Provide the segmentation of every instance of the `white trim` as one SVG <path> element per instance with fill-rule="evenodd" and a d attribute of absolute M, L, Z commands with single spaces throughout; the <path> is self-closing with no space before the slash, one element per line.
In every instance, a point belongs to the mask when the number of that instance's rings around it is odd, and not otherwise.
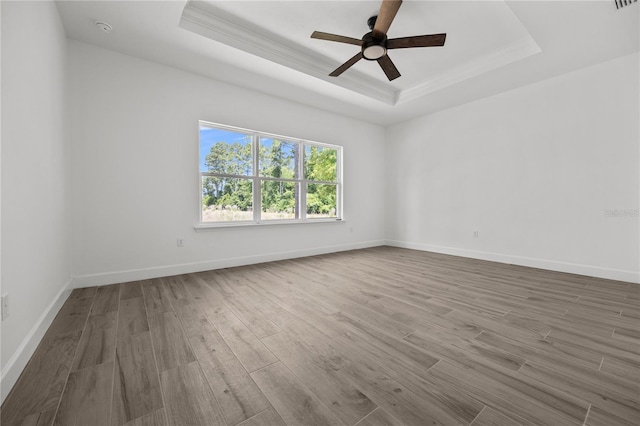
<path fill-rule="evenodd" d="M 298 142 L 336 149 L 343 147 L 340 145 L 333 144 L 295 137 L 259 130 L 254 130 L 215 122 L 206 120 L 198 120 L 200 126 L 204 125 L 204 126 L 212 128 L 217 128 L 239 133 L 256 134 L 259 136 L 275 139 L 281 139 L 287 142 Z M 245 175 L 237 175 L 241 177 Z"/>
<path fill-rule="evenodd" d="M 77 276 L 73 278 L 72 287 L 77 288 L 111 284 L 141 280 L 197 272 L 269 262 L 318 255 L 385 245 L 385 240 L 373 240 L 362 242 L 318 247 L 309 249 L 271 253 L 261 255 L 230 258 L 198 262 L 123 271 Z"/>
<path fill-rule="evenodd" d="M 575 274 L 640 284 L 640 273 L 636 271 L 622 270 L 610 268 L 605 268 L 588 265 L 519 256 L 459 248 L 393 240 L 386 240 L 386 245 L 392 246 L 464 257 L 530 267 L 548 270 Z"/>
<path fill-rule="evenodd" d="M 386 245 L 391 246 L 511 264 L 622 281 L 640 283 L 640 274 L 637 272 L 555 261 L 450 247 L 392 240 L 373 240 L 363 242 L 320 247 L 303 250 L 272 253 L 262 255 L 230 258 L 208 261 L 98 274 L 76 276 L 66 283 L 47 307 L 2 370 L 0 379 L 1 393 L 1 401 L 3 402 L 17 381 L 72 289 L 76 288 L 119 283 L 238 266 L 311 256 Z"/>
<path fill-rule="evenodd" d="M 396 105 L 421 98 L 429 94 L 480 75 L 541 52 L 540 48 L 534 40 L 529 36 L 522 39 L 517 40 L 500 50 L 438 75 L 421 84 L 404 90 L 399 93 Z"/>
<path fill-rule="evenodd" d="M 325 56 L 320 55 L 304 47 L 246 21 L 239 17 L 224 11 L 210 3 L 189 1 L 185 6 L 179 24 L 181 28 L 290 68 L 332 83 L 389 105 L 394 105 L 397 95 L 397 90 L 387 85 L 381 85 L 378 80 L 366 74 L 353 70 L 347 75 L 343 75 L 338 79 L 328 76 L 329 72 L 341 64 Z M 358 47 L 354 45 L 354 55 L 357 51 Z"/>
<path fill-rule="evenodd" d="M 216 229 L 232 228 L 237 227 L 269 226 L 290 225 L 316 223 L 345 223 L 345 220 L 338 218 L 308 218 L 306 219 L 274 219 L 270 220 L 223 222 L 202 222 L 194 225 L 194 229 L 198 231 Z"/>
<path fill-rule="evenodd" d="M 1 373 L 1 400 L 3 402 L 17 381 L 42 339 L 48 329 L 72 290 L 72 284 L 74 280 L 70 279 L 60 290 L 56 296 L 52 301 L 45 309 L 39 318 L 11 357 L 7 362 Z"/>
<path fill-rule="evenodd" d="M 193 227 L 197 230 L 211 228 L 246 226 L 253 226 L 274 223 L 304 223 L 341 221 L 343 216 L 342 207 L 342 187 L 343 183 L 342 166 L 343 147 L 339 145 L 327 144 L 308 140 L 230 126 L 199 120 L 199 128 L 201 132 L 203 128 L 218 130 L 225 130 L 251 137 L 252 173 L 247 175 L 207 172 L 201 171 L 202 140 L 199 136 L 199 155 L 198 159 L 199 187 L 199 222 Z M 203 201 L 203 183 L 202 178 L 206 177 L 252 180 L 252 202 L 253 220 L 224 221 L 214 222 L 204 222 L 202 209 Z M 296 145 L 295 164 L 295 174 L 298 178 L 277 178 L 260 175 L 259 153 L 260 141 L 264 138 L 278 139 Z M 297 184 L 298 190 L 296 219 L 279 219 L 261 220 L 262 211 L 261 200 L 262 189 L 261 184 L 265 181 L 284 182 Z M 336 152 L 336 181 L 329 181 L 309 180 L 304 177 L 304 162 L 306 147 L 315 147 L 323 149 L 329 149 Z M 307 217 L 306 205 L 308 185 L 334 185 L 336 189 L 336 217 Z"/>
<path fill-rule="evenodd" d="M 357 70 L 352 70 L 336 79 L 327 74 L 341 64 L 330 58 L 260 27 L 206 2 L 187 1 L 178 26 L 182 28 L 208 38 L 320 79 L 392 106 L 415 100 L 437 91 L 541 52 L 541 49 L 529 33 L 498 51 L 490 53 L 475 60 L 465 63 L 446 73 L 437 75 L 418 85 L 401 90 Z M 512 13 L 514 21 L 519 19 Z"/>

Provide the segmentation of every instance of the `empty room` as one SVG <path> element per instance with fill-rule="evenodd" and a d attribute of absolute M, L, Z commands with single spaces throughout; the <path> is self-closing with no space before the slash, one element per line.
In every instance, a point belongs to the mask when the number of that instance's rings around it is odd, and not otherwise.
<path fill-rule="evenodd" d="M 507 1 L 335 0 L 0 1 L 0 173 L 1 426 L 77 425 L 348 426 L 497 425 L 640 425 L 640 3 L 635 0 Z"/>

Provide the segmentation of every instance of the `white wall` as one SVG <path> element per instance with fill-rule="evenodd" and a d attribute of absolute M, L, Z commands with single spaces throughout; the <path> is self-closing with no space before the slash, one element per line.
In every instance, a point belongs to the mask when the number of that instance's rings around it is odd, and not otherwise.
<path fill-rule="evenodd" d="M 174 273 L 381 244 L 384 240 L 384 131 L 381 127 L 216 81 L 147 61 L 127 56 L 79 42 L 70 41 L 70 94 L 73 236 L 73 269 L 76 285 L 100 284 Z M 287 225 L 195 231 L 193 227 L 198 220 L 198 119 L 344 146 L 344 215 L 347 222 L 340 224 Z M 176 237 L 184 238 L 184 248 L 176 247 Z"/>
<path fill-rule="evenodd" d="M 387 239 L 395 245 L 637 282 L 639 266 L 638 217 L 606 217 L 605 210 L 639 209 L 639 57 L 634 54 L 387 128 L 387 170 L 390 178 L 387 187 Z M 474 229 L 479 231 L 479 238 L 473 238 Z"/>
<path fill-rule="evenodd" d="M 2 2 L 2 137 L 1 158 L 2 228 L 1 233 L 2 293 L 9 293 L 11 315 L 1 323 L 2 335 L 1 361 L 2 369 L 2 395 L 3 399 L 25 365 L 57 310 L 57 304 L 70 282 L 70 261 L 68 216 L 66 106 L 67 51 L 66 37 L 55 4 L 51 2 Z"/>
<path fill-rule="evenodd" d="M 620 279 L 638 281 L 638 217 L 605 217 L 605 210 L 639 209 L 638 54 L 625 57 L 395 126 L 384 132 L 383 128 L 77 42 L 67 41 L 54 2 L 3 2 L 0 20 L 2 107 L 0 265 L 1 292 L 10 294 L 10 317 L 1 324 L 2 400 L 6 396 L 68 292 L 73 274 L 77 287 L 380 244 L 386 240 L 396 245 Z M 198 205 L 197 142 L 200 119 L 345 146 L 345 223 L 242 228 L 194 231 Z M 184 238 L 185 248 L 176 248 L 176 237 Z"/>

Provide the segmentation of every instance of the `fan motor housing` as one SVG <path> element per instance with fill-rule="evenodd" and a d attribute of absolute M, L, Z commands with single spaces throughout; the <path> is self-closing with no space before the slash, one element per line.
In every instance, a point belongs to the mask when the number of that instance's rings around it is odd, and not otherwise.
<path fill-rule="evenodd" d="M 374 27 L 377 19 L 377 15 L 373 15 L 375 16 L 371 16 L 367 21 L 367 24 L 370 30 L 373 30 Z"/>
<path fill-rule="evenodd" d="M 374 61 L 385 55 L 387 50 L 386 47 L 387 37 L 383 33 L 382 37 L 374 35 L 373 30 L 362 37 L 362 46 L 361 46 L 363 58 L 367 60 Z"/>

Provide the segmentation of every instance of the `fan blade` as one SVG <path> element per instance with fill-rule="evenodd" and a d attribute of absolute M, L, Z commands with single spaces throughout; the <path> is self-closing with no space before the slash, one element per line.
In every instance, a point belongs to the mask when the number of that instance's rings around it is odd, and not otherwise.
<path fill-rule="evenodd" d="M 343 73 L 345 71 L 359 61 L 362 57 L 362 53 L 358 51 L 358 53 L 331 73 L 330 72 L 329 76 L 336 77 Z"/>
<path fill-rule="evenodd" d="M 385 56 L 380 57 L 377 61 L 386 75 L 390 82 L 391 81 L 401 76 L 401 75 L 388 55 L 383 55 Z"/>
<path fill-rule="evenodd" d="M 402 3 L 402 0 L 383 0 L 376 21 L 374 28 L 374 33 L 382 34 L 386 34 L 400 7 Z"/>
<path fill-rule="evenodd" d="M 387 49 L 409 48 L 418 47 L 423 47 L 442 46 L 445 44 L 446 32 L 441 34 L 438 34 L 415 36 L 391 39 L 388 40 L 386 45 Z"/>
<path fill-rule="evenodd" d="M 314 31 L 311 36 L 311 38 L 319 39 L 337 42 L 357 45 L 360 46 L 362 45 L 362 40 L 344 36 L 327 33 L 316 31 Z"/>

